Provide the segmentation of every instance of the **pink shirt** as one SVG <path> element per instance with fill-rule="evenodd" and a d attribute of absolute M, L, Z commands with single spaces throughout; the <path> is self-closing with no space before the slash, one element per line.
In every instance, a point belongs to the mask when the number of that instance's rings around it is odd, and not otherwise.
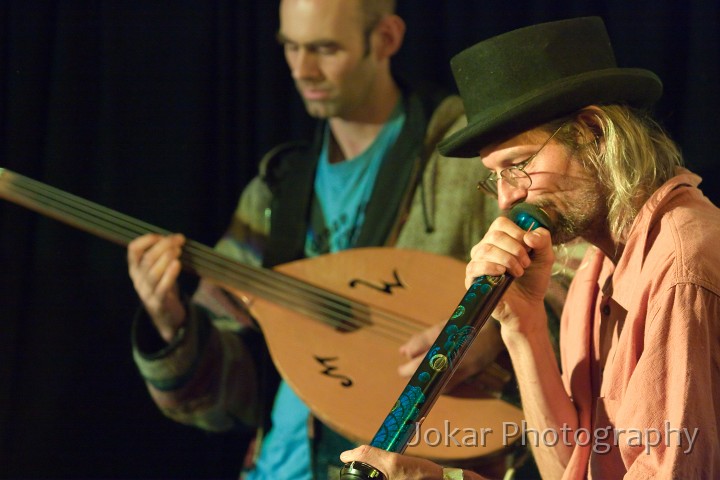
<path fill-rule="evenodd" d="M 701 179 L 683 168 L 678 175 L 661 187 L 646 203 L 635 220 L 624 251 L 616 267 L 596 247 L 589 250 L 570 288 L 561 323 L 561 356 L 564 385 L 577 407 L 580 430 L 565 434 L 578 442 L 563 478 L 720 478 L 720 210 L 709 202 L 697 188 Z"/>

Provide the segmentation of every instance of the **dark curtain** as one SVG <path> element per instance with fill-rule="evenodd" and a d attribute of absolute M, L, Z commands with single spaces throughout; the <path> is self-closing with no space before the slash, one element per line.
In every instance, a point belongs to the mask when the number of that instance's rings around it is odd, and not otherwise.
<path fill-rule="evenodd" d="M 312 128 L 295 93 L 274 35 L 277 28 L 276 1 L 110 0 L 6 0 L 0 3 L 0 166 L 210 245 L 221 235 L 242 187 L 253 176 L 260 155 L 278 142 L 307 136 Z M 0 475 L 4 477 L 236 478 L 248 433 L 208 434 L 164 419 L 150 400 L 130 358 L 129 327 L 138 303 L 127 274 L 124 248 L 4 201 L 0 203 Z M 405 77 L 426 79 L 452 90 L 454 86 L 448 64 L 450 56 L 484 38 L 536 22 L 590 14 L 604 16 L 621 66 L 646 67 L 658 73 L 665 83 L 665 95 L 657 108 L 658 118 L 681 144 L 689 166 L 704 177 L 703 187 L 715 203 L 720 203 L 720 190 L 717 178 L 720 129 L 717 120 L 720 47 L 719 8 L 716 0 L 597 0 L 510 2 L 506 0 L 403 1 L 398 6 L 408 25 L 406 42 L 394 65 Z M 183 277 L 183 287 L 191 291 L 197 279 Z"/>

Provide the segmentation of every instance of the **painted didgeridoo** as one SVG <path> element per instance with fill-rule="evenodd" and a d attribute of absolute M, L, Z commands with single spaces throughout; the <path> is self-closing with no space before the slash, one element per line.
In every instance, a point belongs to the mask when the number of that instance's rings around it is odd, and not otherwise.
<path fill-rule="evenodd" d="M 402 453 L 449 380 L 470 344 L 488 319 L 513 279 L 509 273 L 497 276 L 484 275 L 475 279 L 426 355 L 372 440 L 370 445 L 393 453 Z M 527 231 L 540 227 L 551 228 L 552 223 L 546 212 L 534 205 L 523 203 L 512 208 L 508 215 L 518 226 Z M 384 480 L 383 473 L 368 463 L 354 461 L 345 464 L 341 471 L 340 480 Z"/>

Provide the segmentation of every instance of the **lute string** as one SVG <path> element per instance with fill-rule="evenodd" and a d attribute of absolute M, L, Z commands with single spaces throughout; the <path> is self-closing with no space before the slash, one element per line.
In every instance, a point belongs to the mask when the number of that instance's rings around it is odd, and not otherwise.
<path fill-rule="evenodd" d="M 376 324 L 379 328 L 372 331 L 402 344 L 410 335 L 423 328 L 406 317 L 361 303 L 317 287 L 276 271 L 247 265 L 218 253 L 209 247 L 189 239 L 180 260 L 185 267 L 201 275 L 251 293 L 319 319 L 325 323 L 340 329 L 359 328 Z M 125 245 L 138 236 L 147 233 L 166 235 L 170 232 L 134 218 L 18 174 L 13 174 L 6 186 L 9 194 L 21 203 L 40 210 L 52 217 L 71 224 L 114 242 Z"/>

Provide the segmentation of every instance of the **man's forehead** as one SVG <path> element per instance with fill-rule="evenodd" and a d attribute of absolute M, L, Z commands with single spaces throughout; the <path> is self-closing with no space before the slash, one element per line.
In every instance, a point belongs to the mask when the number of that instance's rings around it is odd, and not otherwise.
<path fill-rule="evenodd" d="M 503 159 L 511 159 L 525 153 L 527 149 L 533 147 L 542 141 L 542 136 L 544 132 L 539 128 L 535 128 L 491 143 L 481 148 L 478 152 L 478 156 L 483 160 L 494 153 L 496 157 L 500 158 L 500 154 Z"/>
<path fill-rule="evenodd" d="M 313 42 L 319 39 L 339 41 L 362 31 L 362 14 L 354 0 L 282 0 L 280 8 L 280 28 L 279 33 L 288 39 L 305 42 Z"/>

